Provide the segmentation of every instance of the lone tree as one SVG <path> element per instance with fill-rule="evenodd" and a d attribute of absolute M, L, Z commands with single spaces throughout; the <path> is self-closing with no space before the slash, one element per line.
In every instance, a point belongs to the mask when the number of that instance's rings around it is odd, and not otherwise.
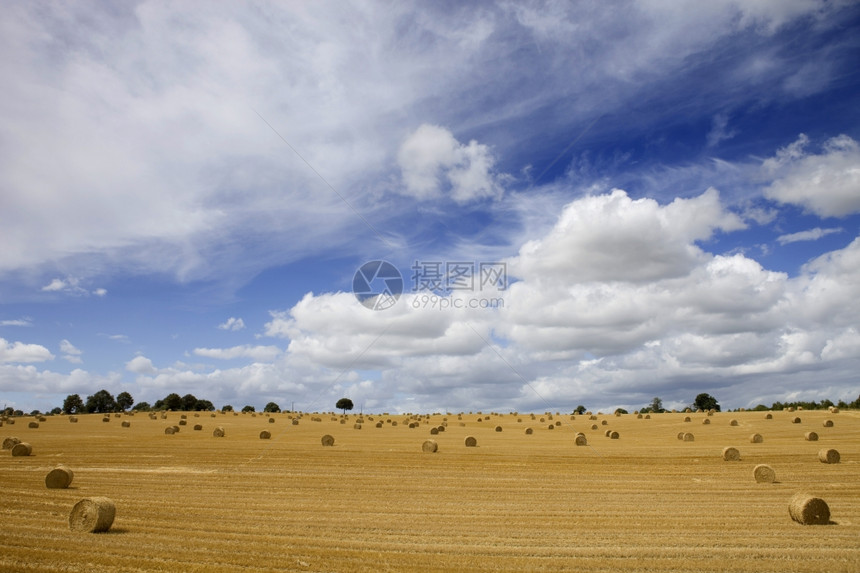
<path fill-rule="evenodd" d="M 115 412 L 117 405 L 115 399 L 107 390 L 101 389 L 93 395 L 88 396 L 86 402 L 86 410 L 90 413 L 106 413 Z"/>
<path fill-rule="evenodd" d="M 264 412 L 271 413 L 277 413 L 281 411 L 281 410 L 277 403 L 273 402 L 270 402 L 266 404 L 264 408 Z"/>
<path fill-rule="evenodd" d="M 578 405 L 574 411 L 575 414 L 580 415 L 584 414 L 586 411 L 586 409 L 584 405 Z"/>
<path fill-rule="evenodd" d="M 63 404 L 63 412 L 67 414 L 76 414 L 84 412 L 84 402 L 78 394 L 73 394 L 66 397 Z"/>
<path fill-rule="evenodd" d="M 662 400 L 658 397 L 654 397 L 650 404 L 646 409 L 650 412 L 655 413 L 661 413 L 665 411 L 663 407 Z"/>
<path fill-rule="evenodd" d="M 706 393 L 699 393 L 694 400 L 694 404 L 698 410 L 702 411 L 706 411 L 712 409 L 716 411 L 720 411 L 720 406 L 717 400 L 712 396 Z"/>
<path fill-rule="evenodd" d="M 119 410 L 124 411 L 131 407 L 134 403 L 134 400 L 130 393 L 124 391 L 117 395 L 116 400 L 116 405 Z"/>
<path fill-rule="evenodd" d="M 346 410 L 352 410 L 354 406 L 353 402 L 347 398 L 342 398 L 336 402 L 336 408 L 341 409 L 345 415 Z"/>

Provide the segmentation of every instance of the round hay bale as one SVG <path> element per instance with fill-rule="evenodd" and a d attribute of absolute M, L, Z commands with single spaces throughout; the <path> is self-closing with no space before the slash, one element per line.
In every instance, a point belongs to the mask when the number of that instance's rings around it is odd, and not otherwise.
<path fill-rule="evenodd" d="M 605 437 L 609 437 L 612 431 L 613 430 L 607 429 L 605 432 Z"/>
<path fill-rule="evenodd" d="M 839 409 L 840 408 L 833 406 L 829 408 L 829 411 L 832 413 L 839 413 Z"/>
<path fill-rule="evenodd" d="M 465 439 L 465 443 L 464 441 L 466 447 L 476 447 L 477 445 L 477 439 L 471 436 L 469 436 Z"/>
<path fill-rule="evenodd" d="M 642 419 L 643 417 L 643 415 L 642 414 L 638 414 L 636 415 L 637 419 Z"/>
<path fill-rule="evenodd" d="M 834 426 L 834 425 L 833 421 L 828 419 L 823 422 L 823 427 L 829 428 Z"/>
<path fill-rule="evenodd" d="M 737 420 L 736 419 L 732 419 L 730 422 L 730 426 L 738 426 L 739 424 Z"/>
<path fill-rule="evenodd" d="M 14 445 L 11 449 L 11 453 L 13 457 L 24 457 L 32 455 L 32 447 L 29 443 L 21 442 Z"/>
<path fill-rule="evenodd" d="M 804 525 L 827 525 L 830 521 L 830 511 L 828 505 L 823 499 L 804 493 L 796 493 L 789 502 L 789 514 L 793 520 Z"/>
<path fill-rule="evenodd" d="M 645 417 L 645 419 L 651 419 L 651 415 L 650 414 L 646 414 Z"/>
<path fill-rule="evenodd" d="M 30 428 L 34 429 L 39 428 L 39 423 L 34 421 L 32 421 L 28 423 L 28 428 Z"/>
<path fill-rule="evenodd" d="M 269 431 L 265 431 L 265 430 L 260 432 L 259 437 L 261 439 L 269 439 L 271 438 L 271 434 Z"/>
<path fill-rule="evenodd" d="M 711 423 L 709 419 L 707 418 L 706 418 L 702 420 L 703 425 L 707 425 Z"/>
<path fill-rule="evenodd" d="M 180 426 L 186 426 L 187 424 L 187 420 L 185 419 L 183 419 L 178 422 L 179 427 Z"/>
<path fill-rule="evenodd" d="M 528 435 L 534 434 L 533 433 L 533 429 L 531 428 L 526 428 L 525 430 L 525 434 Z"/>
<path fill-rule="evenodd" d="M 102 422 L 110 422 L 110 417 L 108 416 L 106 416 L 102 418 Z"/>
<path fill-rule="evenodd" d="M 548 430 L 553 430 L 555 427 L 555 425 L 553 424 L 549 424 L 548 426 Z"/>
<path fill-rule="evenodd" d="M 679 440 L 683 440 L 685 432 L 679 432 L 677 435 L 677 439 Z"/>
<path fill-rule="evenodd" d="M 687 416 L 686 416 L 683 421 L 686 423 L 692 422 L 691 421 L 691 417 Z"/>
<path fill-rule="evenodd" d="M 763 437 L 761 434 L 755 433 L 750 436 L 749 442 L 750 440 L 750 443 L 763 443 Z"/>
<path fill-rule="evenodd" d="M 116 510 L 114 502 L 110 499 L 105 497 L 93 497 L 91 498 L 86 498 L 77 502 L 70 513 L 69 522 L 70 530 L 78 532 L 98 533 L 108 531 L 112 525 L 115 518 Z"/>
<path fill-rule="evenodd" d="M 333 436 L 326 434 L 321 438 L 321 442 L 323 446 L 333 446 L 335 441 Z"/>
<path fill-rule="evenodd" d="M 72 423 L 76 423 L 78 422 L 78 418 L 75 416 L 70 416 L 69 420 L 71 424 Z"/>
<path fill-rule="evenodd" d="M 178 433 L 180 430 L 179 426 L 175 425 L 171 427 L 173 428 L 175 433 Z"/>
<path fill-rule="evenodd" d="M 445 432 L 446 427 L 447 423 L 444 423 L 444 424 L 437 427 L 437 428 L 440 433 Z"/>
<path fill-rule="evenodd" d="M 694 437 L 693 433 L 685 432 L 683 436 L 683 441 L 686 442 L 692 442 L 694 441 Z"/>
<path fill-rule="evenodd" d="M 275 423 L 275 419 L 270 417 L 268 420 L 268 423 Z"/>
<path fill-rule="evenodd" d="M 502 430 L 503 430 L 501 426 L 496 426 L 495 429 L 496 432 L 502 432 Z"/>
<path fill-rule="evenodd" d="M 602 420 L 601 423 L 601 425 L 608 425 L 608 421 L 606 420 Z"/>
<path fill-rule="evenodd" d="M 707 411 L 707 415 L 709 416 L 713 416 L 715 412 L 715 410 L 714 409 L 710 409 Z"/>
<path fill-rule="evenodd" d="M 740 453 L 738 449 L 733 447 L 725 447 L 722 451 L 722 457 L 724 461 L 740 461 Z"/>
<path fill-rule="evenodd" d="M 382 428 L 383 426 L 383 422 L 380 421 L 375 424 L 376 429 L 377 428 Z"/>
<path fill-rule="evenodd" d="M 362 429 L 362 424 L 358 423 L 355 423 L 353 427 L 355 430 L 359 430 Z"/>
<path fill-rule="evenodd" d="M 591 430 L 597 430 L 598 428 L 599 427 L 595 424 L 594 423 L 591 427 Z"/>
<path fill-rule="evenodd" d="M 291 425 L 299 425 L 299 420 L 298 418 L 294 418 L 291 423 L 293 424 Z"/>
<path fill-rule="evenodd" d="M 578 446 L 587 446 L 587 439 L 585 435 L 580 433 L 578 433 L 575 438 L 575 445 Z"/>
<path fill-rule="evenodd" d="M 819 450 L 818 455 L 819 460 L 823 463 L 830 464 L 835 464 L 840 462 L 840 456 L 839 452 L 835 449 L 829 448 L 826 448 Z"/>
<path fill-rule="evenodd" d="M 6 423 L 9 425 L 13 425 L 15 424 L 15 420 L 10 418 L 6 420 Z"/>
<path fill-rule="evenodd" d="M 165 435 L 172 435 L 176 433 L 175 429 L 172 426 L 170 427 L 165 428 L 165 432 L 164 430 Z"/>
<path fill-rule="evenodd" d="M 187 419 L 187 415 L 185 414 L 181 414 L 180 417 L 181 420 L 183 420 Z"/>
<path fill-rule="evenodd" d="M 754 467 L 753 474 L 754 478 L 757 483 L 773 483 L 776 478 L 773 468 L 765 464 L 759 464 Z"/>
<path fill-rule="evenodd" d="M 193 426 L 193 430 L 197 431 L 201 431 L 203 428 L 204 427 L 200 424 L 196 424 Z"/>
<path fill-rule="evenodd" d="M 225 436 L 225 432 L 224 428 L 219 426 L 220 427 L 216 427 L 213 431 L 213 437 L 220 438 Z"/>
<path fill-rule="evenodd" d="M 801 419 L 800 417 L 796 417 L 792 419 L 792 423 L 797 424 L 801 423 Z"/>
<path fill-rule="evenodd" d="M 611 440 L 612 439 L 619 439 L 620 437 L 620 436 L 619 432 L 615 431 L 612 431 L 609 436 Z"/>
<path fill-rule="evenodd" d="M 772 414 L 768 413 L 765 417 L 766 420 L 770 420 L 774 418 L 773 417 Z"/>
<path fill-rule="evenodd" d="M 425 440 L 422 445 L 422 451 L 426 453 L 433 453 L 437 452 L 438 448 L 438 443 L 434 440 Z"/>
<path fill-rule="evenodd" d="M 20 439 L 16 437 L 8 437 L 3 440 L 2 447 L 3 450 L 10 450 L 17 444 L 21 443 Z"/>
<path fill-rule="evenodd" d="M 122 427 L 127 428 L 131 426 L 130 421 L 123 421 L 121 424 Z"/>
<path fill-rule="evenodd" d="M 804 436 L 806 441 L 818 441 L 818 435 L 816 432 L 812 431 L 807 431 Z"/>
<path fill-rule="evenodd" d="M 433 435 L 438 435 L 438 429 L 437 427 L 433 427 L 432 429 L 431 427 L 430 434 Z"/>
<path fill-rule="evenodd" d="M 45 484 L 48 489 L 67 489 L 72 482 L 74 475 L 71 469 L 63 465 L 59 465 L 48 473 L 45 478 Z"/>
<path fill-rule="evenodd" d="M 597 416 L 589 413 L 589 420 L 597 420 Z"/>

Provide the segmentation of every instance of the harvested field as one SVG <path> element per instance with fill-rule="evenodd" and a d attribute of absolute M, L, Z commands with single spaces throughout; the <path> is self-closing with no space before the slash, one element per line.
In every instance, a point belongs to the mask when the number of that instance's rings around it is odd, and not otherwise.
<path fill-rule="evenodd" d="M 576 447 L 576 432 L 588 430 L 584 422 L 566 421 L 553 431 L 537 425 L 530 436 L 521 431 L 494 432 L 495 425 L 515 427 L 517 416 L 500 413 L 491 425 L 468 417 L 434 436 L 439 451 L 430 456 L 421 450 L 427 433 L 409 429 L 407 415 L 388 415 L 393 422 L 359 431 L 329 420 L 293 426 L 283 414 L 274 415 L 281 430 L 268 441 L 258 437 L 269 424 L 264 417 L 217 415 L 214 423 L 226 430 L 219 440 L 202 431 L 164 435 L 165 422 L 144 417 L 130 427 L 101 423 L 101 415 L 80 415 L 78 424 L 47 424 L 28 436 L 34 455 L 13 458 L 7 449 L 0 456 L 0 487 L 4 492 L 0 538 L 0 571 L 230 571 L 640 571 L 646 563 L 648 571 L 860 571 L 860 411 L 839 413 L 839 434 L 829 433 L 825 443 L 841 452 L 840 464 L 819 462 L 820 443 L 801 440 L 787 412 L 773 412 L 774 421 L 765 421 L 760 412 L 714 413 L 713 424 L 699 427 L 691 444 L 675 438 L 684 427 L 683 414 L 655 414 L 649 421 L 632 415 L 614 416 L 612 424 L 625 438 Z M 112 499 L 117 512 L 109 532 L 95 534 L 70 531 L 69 514 L 79 499 L 100 497 Z M 829 505 L 831 526 L 804 526 L 792 520 L 787 506 L 796 492 L 820 492 Z M 723 462 L 722 448 L 766 430 L 768 441 L 745 449 L 740 461 Z M 74 469 L 74 482 L 69 489 L 46 489 L 44 476 L 60 463 Z M 753 468 L 767 463 L 779 478 L 773 483 L 755 483 Z M 820 428 L 828 412 L 804 411 L 803 429 Z M 335 437 L 332 447 L 319 446 L 323 433 Z M 430 417 L 429 425 L 441 426 L 444 414 Z M 481 447 L 466 447 L 467 437 L 474 437 Z M 179 413 L 169 413 L 167 424 L 178 423 Z"/>

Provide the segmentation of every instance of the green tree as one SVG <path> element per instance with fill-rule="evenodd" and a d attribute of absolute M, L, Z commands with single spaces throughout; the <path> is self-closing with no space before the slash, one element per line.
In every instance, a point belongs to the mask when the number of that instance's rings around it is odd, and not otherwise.
<path fill-rule="evenodd" d="M 242 408 L 242 412 L 255 412 L 255 407 L 250 405 L 247 405 Z"/>
<path fill-rule="evenodd" d="M 703 411 L 711 410 L 720 411 L 720 406 L 718 402 L 714 397 L 709 394 L 705 393 L 701 393 L 696 396 L 694 401 L 694 405 L 698 410 Z"/>
<path fill-rule="evenodd" d="M 130 393 L 124 391 L 117 395 L 116 400 L 117 407 L 122 411 L 124 411 L 128 409 L 134 404 L 134 400 Z"/>
<path fill-rule="evenodd" d="M 336 402 L 336 408 L 341 409 L 345 415 L 346 410 L 352 410 L 354 406 L 353 402 L 348 398 L 342 398 Z"/>
<path fill-rule="evenodd" d="M 152 409 L 152 408 L 148 402 L 144 401 L 135 404 L 132 409 L 134 411 L 148 411 Z"/>
<path fill-rule="evenodd" d="M 107 390 L 101 389 L 93 395 L 88 396 L 86 402 L 86 411 L 90 413 L 105 413 L 114 412 L 116 409 L 116 402 L 113 396 Z"/>
<path fill-rule="evenodd" d="M 163 399 L 163 405 L 165 409 L 176 411 L 181 410 L 183 405 L 183 401 L 181 397 L 176 393 L 171 393 Z"/>
<path fill-rule="evenodd" d="M 211 411 L 215 410 L 215 408 L 211 401 L 207 400 L 198 400 L 194 410 L 201 411 Z"/>
<path fill-rule="evenodd" d="M 189 393 L 181 398 L 181 410 L 186 411 L 195 411 L 198 400 L 194 395 Z"/>
<path fill-rule="evenodd" d="M 229 404 L 225 404 L 227 405 L 222 406 L 221 411 L 224 412 L 233 412 L 234 410 L 233 406 Z"/>
<path fill-rule="evenodd" d="M 51 410 L 51 414 L 54 415 L 58 415 L 62 413 L 62 409 L 58 407 L 56 407 Z"/>
<path fill-rule="evenodd" d="M 656 413 L 661 413 L 665 412 L 661 398 L 658 397 L 654 397 L 648 407 L 649 412 Z"/>
<path fill-rule="evenodd" d="M 586 409 L 584 405 L 578 405 L 574 411 L 575 414 L 580 415 L 584 414 L 586 411 Z"/>
<path fill-rule="evenodd" d="M 268 412 L 277 413 L 281 411 L 279 405 L 274 402 L 268 402 L 264 408 L 264 412 Z"/>
<path fill-rule="evenodd" d="M 63 404 L 62 411 L 67 414 L 78 414 L 84 412 L 84 402 L 78 394 L 73 394 L 67 396 Z"/>

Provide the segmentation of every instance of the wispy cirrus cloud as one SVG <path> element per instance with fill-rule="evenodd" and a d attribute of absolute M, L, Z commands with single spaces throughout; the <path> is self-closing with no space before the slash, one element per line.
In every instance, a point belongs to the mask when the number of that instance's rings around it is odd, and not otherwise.
<path fill-rule="evenodd" d="M 841 227 L 835 228 L 830 228 L 824 229 L 818 227 L 808 230 L 782 235 L 777 237 L 777 241 L 782 245 L 803 241 L 814 241 L 831 234 L 841 233 L 845 230 Z"/>

